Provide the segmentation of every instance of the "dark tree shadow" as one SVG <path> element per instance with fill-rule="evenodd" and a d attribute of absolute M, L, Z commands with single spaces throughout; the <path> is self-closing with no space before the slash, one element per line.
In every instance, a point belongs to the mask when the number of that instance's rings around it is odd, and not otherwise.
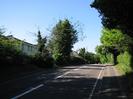
<path fill-rule="evenodd" d="M 95 85 L 94 85 L 97 79 L 93 78 L 86 78 L 81 76 L 83 75 L 78 75 L 78 77 L 77 77 L 73 75 L 72 77 L 68 76 L 62 78 L 56 79 L 47 83 L 45 86 L 46 87 L 40 88 L 41 89 L 37 92 L 34 92 L 31 94 L 24 96 L 23 99 L 29 99 L 33 97 L 35 98 L 33 99 L 89 99 L 91 98 L 89 98 L 91 94 L 93 95 L 92 96 L 91 99 L 128 99 L 133 99 L 132 92 L 133 91 L 130 91 L 128 87 L 127 80 L 126 81 L 125 76 L 121 76 L 107 77 L 103 77 L 103 79 L 98 81 L 97 86 L 96 86 L 94 91 L 93 94 L 92 94 L 92 91 Z"/>
<path fill-rule="evenodd" d="M 103 77 L 102 79 L 98 79 L 91 77 L 84 77 L 84 76 L 79 74 L 69 75 L 64 76 L 57 79 L 52 79 L 55 78 L 59 75 L 61 75 L 61 73 L 58 69 L 50 70 L 49 68 L 48 75 L 46 72 L 46 75 L 42 75 L 42 78 L 39 78 L 39 80 L 35 80 L 36 76 L 41 75 L 39 74 L 34 75 L 32 78 L 25 78 L 19 81 L 19 79 L 17 82 L 13 82 L 2 87 L 1 85 L 0 88 L 0 98 L 3 99 L 9 99 L 13 96 L 17 95 L 20 93 L 20 89 L 22 90 L 27 88 L 28 86 L 33 85 L 35 86 L 41 83 L 44 83 L 44 87 L 42 87 L 35 91 L 22 97 L 21 99 L 89 99 L 90 95 L 92 94 L 92 95 L 91 99 L 129 99 L 133 99 L 133 89 L 132 91 L 133 86 L 132 79 L 129 79 L 129 77 L 131 78 L 133 74 L 131 73 L 121 76 L 113 76 Z M 75 68 L 73 68 L 67 67 L 63 69 L 68 69 L 70 70 Z M 100 66 L 95 64 L 93 69 L 98 69 L 94 67 L 96 67 Z M 98 81 L 96 86 L 95 89 L 94 88 L 96 81 Z M 48 78 L 49 80 L 46 84 L 45 82 Z M 88 68 L 86 67 L 82 69 L 89 69 L 89 65 Z M 92 93 L 93 88 L 94 90 Z M 102 64 L 101 67 L 103 67 Z"/>

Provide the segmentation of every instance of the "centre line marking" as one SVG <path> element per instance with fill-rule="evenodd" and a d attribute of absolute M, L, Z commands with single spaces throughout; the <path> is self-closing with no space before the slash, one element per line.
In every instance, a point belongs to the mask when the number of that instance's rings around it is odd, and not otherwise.
<path fill-rule="evenodd" d="M 78 68 L 70 70 L 67 72 L 66 72 L 63 74 L 56 77 L 55 80 L 59 78 L 61 78 L 66 75 L 70 73 L 72 72 L 70 71 L 76 71 L 82 68 L 80 67 L 78 67 Z"/>
<path fill-rule="evenodd" d="M 18 95 L 14 97 L 10 98 L 11 99 L 17 99 L 35 90 L 36 90 L 41 87 L 45 85 L 43 84 L 41 84 L 37 86 L 32 88 L 29 90 L 25 91 L 25 92 Z M 56 77 L 55 80 L 64 76 L 70 73 L 72 72 L 70 71 L 74 71 L 78 70 L 84 66 L 80 67 L 79 67 L 75 69 L 70 70 L 67 72 L 61 75 Z"/>
<path fill-rule="evenodd" d="M 96 87 L 101 75 L 103 70 L 105 70 L 103 68 L 105 67 L 102 67 L 102 69 L 99 74 L 97 79 L 94 85 L 90 95 L 88 99 L 92 99 L 92 97 Z"/>
<path fill-rule="evenodd" d="M 36 90 L 41 87 L 45 85 L 43 84 L 41 84 L 37 86 L 32 88 L 29 90 L 25 91 L 25 92 L 18 95 L 10 99 L 17 99 L 35 90 Z"/>

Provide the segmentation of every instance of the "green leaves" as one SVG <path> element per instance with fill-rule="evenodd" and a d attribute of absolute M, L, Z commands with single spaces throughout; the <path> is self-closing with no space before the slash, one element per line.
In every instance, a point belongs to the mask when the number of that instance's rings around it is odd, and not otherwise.
<path fill-rule="evenodd" d="M 38 40 L 37 39 L 38 44 L 37 45 L 38 49 L 38 53 L 35 55 L 34 60 L 35 64 L 41 67 L 46 68 L 53 67 L 54 65 L 54 60 L 50 54 L 48 50 L 46 45 L 47 41 L 47 38 L 46 37 L 42 38 L 41 33 L 42 32 L 38 31 L 38 36 L 37 34 Z"/>
<path fill-rule="evenodd" d="M 50 40 L 49 45 L 51 51 L 56 60 L 58 60 L 59 57 L 61 60 L 61 58 L 66 60 L 70 58 L 70 54 L 72 51 L 73 45 L 78 41 L 77 30 L 74 29 L 74 27 L 71 22 L 67 19 L 63 20 L 59 20 L 59 22 L 54 26 L 52 30 L 52 35 L 50 36 L 52 36 Z"/>
<path fill-rule="evenodd" d="M 38 41 L 37 47 L 38 45 L 38 50 L 41 54 L 43 51 L 44 50 L 46 50 L 46 46 L 47 38 L 45 37 L 46 38 L 42 38 L 41 33 L 39 30 L 38 33 L 37 37 L 38 37 L 37 43 Z"/>
<path fill-rule="evenodd" d="M 80 50 L 79 48 L 79 52 L 78 55 L 84 59 L 87 63 L 99 63 L 99 56 L 93 53 L 86 51 L 86 49 L 85 48 L 81 48 Z"/>
<path fill-rule="evenodd" d="M 102 31 L 102 35 L 100 41 L 101 39 L 101 43 L 105 46 L 107 46 L 111 48 L 112 46 L 112 48 L 116 48 L 120 51 L 127 49 L 125 48 L 129 46 L 128 45 L 132 43 L 132 38 L 127 35 L 122 33 L 120 30 L 116 29 L 110 29 L 104 28 Z"/>
<path fill-rule="evenodd" d="M 102 33 L 100 40 L 102 44 L 102 45 L 96 47 L 96 51 L 100 56 L 102 58 L 101 60 L 105 62 L 105 61 L 107 62 L 109 62 L 107 61 L 112 59 L 108 59 L 109 54 L 112 54 L 114 58 L 114 64 L 115 64 L 117 63 L 117 59 L 116 59 L 119 54 L 123 52 L 128 50 L 129 49 L 129 45 L 132 45 L 133 43 L 133 42 L 132 38 L 127 35 L 122 33 L 121 31 L 117 29 L 113 29 L 103 28 Z"/>
<path fill-rule="evenodd" d="M 132 11 L 133 7 L 132 4 L 133 6 L 133 1 L 131 0 L 93 0 L 95 1 L 91 4 L 91 8 L 92 7 L 96 8 L 102 17 L 102 22 L 103 26 L 108 28 L 112 29 L 116 28 L 122 30 L 122 32 L 127 34 L 132 37 L 133 37 L 133 32 L 132 34 L 133 28 L 133 19 L 132 21 L 133 16 Z"/>
<path fill-rule="evenodd" d="M 105 28 L 102 30 L 102 34 L 101 39 L 100 39 L 102 44 L 106 46 L 118 46 L 119 45 L 120 47 L 121 43 L 123 43 L 124 37 L 124 36 L 120 30 L 114 29 L 108 30 L 110 29 Z"/>

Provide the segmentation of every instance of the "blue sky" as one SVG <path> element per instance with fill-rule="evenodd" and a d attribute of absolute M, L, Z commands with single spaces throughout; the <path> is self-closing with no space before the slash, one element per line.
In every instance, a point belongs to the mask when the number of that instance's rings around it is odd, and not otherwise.
<path fill-rule="evenodd" d="M 83 32 L 86 37 L 85 37 L 83 41 L 80 41 L 74 45 L 74 50 L 76 50 L 83 47 L 87 48 L 87 50 L 93 52 L 95 51 L 95 47 L 100 44 L 99 38 L 100 40 L 100 34 L 102 26 L 101 23 L 101 19 L 99 18 L 99 14 L 96 10 L 91 8 L 90 5 L 90 3 L 94 0 L 0 0 L 0 13 L 1 11 L 0 20 L 0 26 L 4 26 L 6 29 L 6 34 L 11 34 L 20 39 L 35 44 L 36 42 L 36 33 L 38 29 L 39 28 L 43 34 L 49 36 L 50 34 L 49 30 L 57 23 L 59 19 L 63 19 L 66 18 L 70 19 L 73 23 L 79 22 Z"/>

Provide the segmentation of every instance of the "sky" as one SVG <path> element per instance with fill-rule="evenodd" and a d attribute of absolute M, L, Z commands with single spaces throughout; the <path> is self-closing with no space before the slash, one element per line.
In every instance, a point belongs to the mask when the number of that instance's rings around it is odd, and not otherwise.
<path fill-rule="evenodd" d="M 60 20 L 58 19 L 62 19 L 68 18 L 73 24 L 77 23 L 80 24 L 81 30 L 78 31 L 82 31 L 83 35 L 81 37 L 81 33 L 79 38 L 84 37 L 84 39 L 80 39 L 74 46 L 73 50 L 77 50 L 84 47 L 90 52 L 95 52 L 95 47 L 100 44 L 100 33 L 102 28 L 101 21 L 99 14 L 95 9 L 90 7 L 90 4 L 94 1 L 92 0 L 0 0 L 0 13 L 1 11 L 0 18 L 0 26 L 5 28 L 6 32 L 5 35 L 12 35 L 15 37 L 33 44 L 36 44 L 37 37 L 36 36 L 38 29 L 42 32 L 43 36 L 48 36 L 50 35 L 50 31 L 55 24 Z"/>

